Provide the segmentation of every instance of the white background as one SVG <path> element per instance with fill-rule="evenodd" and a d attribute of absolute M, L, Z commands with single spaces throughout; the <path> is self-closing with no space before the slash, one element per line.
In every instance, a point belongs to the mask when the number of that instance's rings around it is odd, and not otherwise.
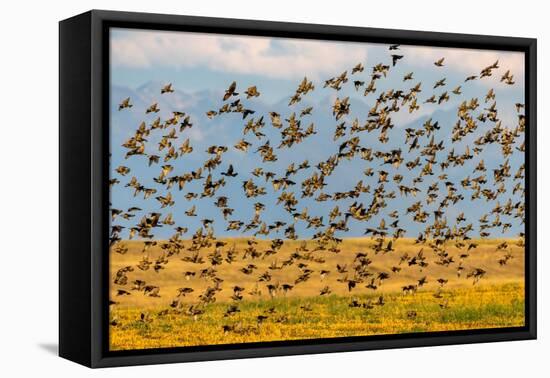
<path fill-rule="evenodd" d="M 126 1 L 83 0 L 68 2 L 10 0 L 3 3 L 0 24 L 0 95 L 1 99 L 0 138 L 0 212 L 0 374 L 4 377 L 33 376 L 37 375 L 78 377 L 91 376 L 119 377 L 184 376 L 263 377 L 300 376 L 333 377 L 343 375 L 399 377 L 516 377 L 531 373 L 539 377 L 550 375 L 550 329 L 546 321 L 549 311 L 548 289 L 549 259 L 545 255 L 549 242 L 544 238 L 549 222 L 545 216 L 549 211 L 547 166 L 550 162 L 550 138 L 545 107 L 547 103 L 550 27 L 544 1 L 499 2 L 461 0 L 447 1 L 417 1 L 403 0 L 381 1 L 284 1 L 280 0 L 248 2 L 235 0 L 157 1 L 132 0 Z M 538 38 L 538 147 L 539 238 L 538 242 L 539 274 L 539 340 L 531 341 L 303 356 L 94 370 L 87 369 L 57 357 L 58 194 L 58 21 L 93 8 L 195 15 L 407 29 L 532 37 Z"/>

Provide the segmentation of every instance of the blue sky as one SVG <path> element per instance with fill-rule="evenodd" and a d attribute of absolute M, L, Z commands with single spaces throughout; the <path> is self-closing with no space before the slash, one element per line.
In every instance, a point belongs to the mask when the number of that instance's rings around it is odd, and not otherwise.
<path fill-rule="evenodd" d="M 174 175 L 197 169 L 205 159 L 207 146 L 221 144 L 231 146 L 242 137 L 243 120 L 235 113 L 208 120 L 205 111 L 220 108 L 224 91 L 234 79 L 240 92 L 255 84 L 262 95 L 242 102 L 257 111 L 254 117 L 265 115 L 266 125 L 263 131 L 277 146 L 280 132 L 270 126 L 268 111 L 277 111 L 285 118 L 309 105 L 314 107 L 313 115 L 303 120 L 304 127 L 313 122 L 318 133 L 290 150 L 274 150 L 280 160 L 262 166 L 280 176 L 292 160 L 298 164 L 307 159 L 312 167 L 336 152 L 339 144 L 349 138 L 349 134 L 335 143 L 331 140 L 336 123 L 331 113 L 331 106 L 337 96 L 351 98 L 351 114 L 345 118 L 348 125 L 357 117 L 363 124 L 378 94 L 391 88 L 407 90 L 419 82 L 423 83 L 419 98 L 420 110 L 410 115 L 406 108 L 392 115 L 394 129 L 388 134 L 390 141 L 384 145 L 376 140 L 377 133 L 361 133 L 361 145 L 386 152 L 395 148 L 403 148 L 406 161 L 416 158 L 404 144 L 404 128 L 419 128 L 429 117 L 443 126 L 436 134 L 436 139 L 445 141 L 446 150 L 437 156 L 441 161 L 451 147 L 460 153 L 491 126 L 482 124 L 476 133 L 453 145 L 448 140 L 456 118 L 456 108 L 460 102 L 478 96 L 482 108 L 488 106 L 482 100 L 489 89 L 494 88 L 500 118 L 504 127 L 513 128 L 518 120 L 514 103 L 524 103 L 523 57 L 521 53 L 408 46 L 402 46 L 396 53 L 405 55 L 377 85 L 378 92 L 365 97 L 353 88 L 353 80 L 370 81 L 371 67 L 378 63 L 392 64 L 387 45 L 214 35 L 174 32 L 144 31 L 114 29 L 111 33 L 111 167 L 127 166 L 132 170 L 126 178 L 112 172 L 124 184 L 134 175 L 147 187 L 157 188 L 157 195 L 165 195 L 168 191 L 151 180 L 159 173 L 161 164 L 149 168 L 144 157 L 124 158 L 125 149 L 119 146 L 130 137 L 141 121 L 149 125 L 157 116 L 167 120 L 172 111 L 181 111 L 191 115 L 194 126 L 181 134 L 176 146 L 189 137 L 194 148 L 194 153 L 168 163 L 174 166 Z M 251 175 L 252 169 L 261 165 L 260 157 L 252 151 L 265 142 L 249 135 L 245 138 L 254 144 L 246 155 L 230 147 L 219 169 L 213 172 L 214 179 L 220 178 L 220 172 L 232 163 L 239 174 L 236 178 L 226 178 L 227 184 L 217 195 L 229 196 L 229 206 L 236 209 L 231 219 L 247 221 L 252 218 L 254 200 L 245 199 L 241 183 L 249 178 L 268 188 L 268 195 L 258 198 L 268 206 L 261 219 L 269 224 L 276 220 L 292 223 L 292 218 L 275 203 L 280 192 L 274 193 L 270 184 Z M 213 206 L 214 197 L 190 202 L 182 197 L 188 191 L 201 192 L 201 183 L 193 182 L 181 192 L 172 188 L 177 205 L 161 213 L 171 212 L 178 224 L 194 230 L 199 227 L 201 218 L 214 218 L 214 228 L 219 235 L 241 236 L 235 232 L 227 233 L 219 210 Z M 359 159 L 342 162 L 327 181 L 326 193 L 349 190 L 360 180 L 374 188 L 378 181 L 361 174 L 368 165 L 379 170 L 378 162 L 367 164 Z M 118 218 L 115 223 L 129 227 L 147 212 L 161 210 L 156 199 L 144 201 L 119 184 L 112 191 L 112 203 L 115 208 L 141 207 L 143 211 L 130 223 Z M 491 146 L 462 168 L 447 171 L 450 181 L 464 179 L 483 158 L 488 168 L 489 187 L 492 182 L 491 171 L 504 161 L 497 146 Z M 401 198 L 398 194 L 386 211 L 368 222 L 350 222 L 350 232 L 344 236 L 361 236 L 366 227 L 377 226 L 381 218 L 390 221 L 386 214 L 394 209 L 402 213 L 411 204 L 424 198 L 424 190 L 416 197 Z M 496 204 L 478 200 L 473 207 L 468 200 L 448 209 L 449 224 L 461 211 L 476 227 L 478 218 Z M 291 108 L 286 105 L 304 75 L 313 80 L 316 89 L 304 97 L 301 103 Z M 305 199 L 297 206 L 299 211 L 305 206 L 313 216 L 326 216 L 336 204 L 332 202 L 322 203 Z M 421 104 L 430 95 L 452 90 L 462 84 L 462 94 L 441 105 Z M 323 87 L 323 81 L 344 71 L 348 70 L 349 82 L 339 91 Z M 498 59 L 500 67 L 492 77 L 464 83 L 464 77 L 475 74 Z M 399 224 L 411 236 L 416 236 L 423 227 L 402 214 Z M 384 167 L 390 174 L 401 173 L 404 177 L 403 185 L 411 185 L 413 175 L 403 166 L 396 170 Z M 519 196 L 511 194 L 511 179 L 499 202 L 522 200 Z M 157 132 L 148 142 L 147 153 L 156 153 L 156 144 L 165 130 Z M 514 75 L 515 85 L 510 86 L 500 82 L 500 77 L 507 69 Z M 523 160 L 523 155 L 517 151 L 510 160 L 513 175 Z M 517 220 L 509 218 L 513 226 L 505 236 L 517 235 L 524 228 Z M 134 107 L 118 112 L 118 104 L 125 97 L 131 97 Z M 159 102 L 160 113 L 146 116 L 143 110 L 154 102 Z M 160 88 L 167 83 L 173 83 L 176 93 L 160 95 Z M 191 218 L 183 214 L 195 202 L 199 217 Z M 155 233 L 160 238 L 171 236 L 172 228 L 165 226 Z M 299 184 L 311 171 L 292 177 L 298 184 L 294 190 L 299 198 Z M 310 237 L 313 231 L 298 223 L 299 236 Z M 351 69 L 360 61 L 365 67 L 364 72 L 351 76 Z M 447 77 L 447 86 L 433 90 L 434 82 Z M 415 79 L 403 83 L 403 76 L 412 70 Z M 422 191 L 436 179 L 437 175 L 418 186 Z M 445 56 L 444 67 L 436 67 L 432 62 Z M 352 201 L 339 201 L 338 205 L 343 212 Z M 359 200 L 367 205 L 372 198 L 365 194 Z M 394 184 L 387 184 L 386 190 L 398 190 Z M 441 184 L 440 193 L 446 190 Z"/>

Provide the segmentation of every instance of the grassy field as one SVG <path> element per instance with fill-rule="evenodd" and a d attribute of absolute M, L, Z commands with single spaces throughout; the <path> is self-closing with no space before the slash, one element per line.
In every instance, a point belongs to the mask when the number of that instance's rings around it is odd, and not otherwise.
<path fill-rule="evenodd" d="M 214 248 L 200 251 L 205 263 L 199 264 L 181 260 L 193 253 L 186 251 L 169 257 L 158 271 L 153 268 L 155 261 L 165 255 L 159 246 L 153 247 L 144 253 L 142 242 L 123 242 L 128 249 L 124 254 L 111 252 L 111 299 L 117 303 L 111 306 L 110 346 L 115 350 L 316 338 L 521 326 L 524 321 L 524 251 L 514 240 L 509 240 L 506 252 L 495 248 L 505 240 L 477 240 L 478 247 L 470 251 L 467 258 L 459 258 L 465 251 L 450 244 L 445 247 L 455 262 L 446 266 L 437 264 L 435 254 L 424 245 L 426 267 L 399 262 L 404 252 L 413 257 L 422 247 L 410 239 L 398 240 L 392 253 L 367 253 L 372 262 L 368 269 L 375 276 L 382 271 L 390 276 L 374 289 L 363 282 L 349 293 L 347 284 L 338 280 L 352 275 L 356 253 L 370 251 L 373 241 L 364 238 L 344 240 L 339 253 L 324 251 L 312 252 L 313 246 L 308 244 L 300 254 L 316 260 L 299 259 L 293 264 L 282 269 L 270 269 L 270 265 L 280 266 L 302 243 L 288 240 L 277 254 L 262 258 L 241 258 L 247 242 L 243 239 L 228 239 L 222 257 L 233 244 L 238 252 L 236 261 L 214 266 L 216 276 L 222 279 L 215 303 L 208 304 L 201 316 L 193 316 L 184 311 L 177 311 L 169 305 L 176 299 L 187 307 L 198 302 L 198 297 L 213 284 L 211 279 L 200 278 L 201 270 L 212 267 L 208 257 Z M 135 279 L 160 288 L 159 296 L 152 297 L 131 288 Z M 313 272 L 307 282 L 294 284 L 301 272 L 297 265 L 304 262 Z M 404 294 L 401 287 L 414 284 L 424 276 L 428 281 L 413 294 Z M 128 283 L 114 284 L 117 271 L 129 265 L 133 270 L 127 273 Z M 281 285 L 286 283 L 294 285 L 292 291 L 268 293 L 267 285 Z M 487 273 L 476 285 L 467 275 L 475 268 L 481 268 Z M 243 299 L 237 303 L 231 299 L 235 285 L 243 287 Z M 152 263 L 150 269 L 142 270 L 136 267 L 145 255 Z M 193 288 L 193 292 L 183 297 L 177 297 L 177 289 L 183 287 Z M 251 275 L 244 274 L 240 269 L 251 263 L 257 267 Z M 508 251 L 514 256 L 503 266 L 498 262 Z M 267 271 L 271 274 L 270 282 L 258 282 L 258 278 Z M 258 240 L 257 251 L 266 250 L 270 242 Z M 225 316 L 226 310 L 235 302 L 239 311 Z M 347 265 L 348 274 L 337 272 L 336 264 Z M 320 290 L 330 287 L 330 294 L 320 296 Z M 441 278 L 449 281 L 442 287 L 436 280 Z M 188 281 L 184 272 L 196 272 Z M 117 295 L 119 289 L 125 290 L 130 295 Z M 456 270 L 460 264 L 464 268 L 459 277 Z M 321 270 L 330 271 L 324 278 L 320 274 Z M 400 267 L 400 272 L 392 272 L 391 267 Z"/>

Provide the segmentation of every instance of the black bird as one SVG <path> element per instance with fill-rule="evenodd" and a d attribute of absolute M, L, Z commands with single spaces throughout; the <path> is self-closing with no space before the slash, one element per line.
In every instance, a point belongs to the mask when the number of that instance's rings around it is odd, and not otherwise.
<path fill-rule="evenodd" d="M 235 172 L 234 173 L 234 169 L 232 164 L 230 164 L 226 172 L 222 172 L 221 175 L 229 177 L 235 177 L 239 174 Z"/>
<path fill-rule="evenodd" d="M 403 55 L 392 54 L 391 56 L 392 58 L 392 66 L 395 66 L 398 60 L 402 59 L 405 56 Z"/>

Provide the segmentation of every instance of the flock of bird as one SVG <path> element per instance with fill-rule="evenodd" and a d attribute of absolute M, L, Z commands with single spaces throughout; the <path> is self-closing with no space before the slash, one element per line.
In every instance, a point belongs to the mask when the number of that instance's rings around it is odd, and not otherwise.
<path fill-rule="evenodd" d="M 317 134 L 315 125 L 306 121 L 314 110 L 311 106 L 300 108 L 301 101 L 320 86 L 305 77 L 289 97 L 289 116 L 272 111 L 262 115 L 244 104 L 243 98 L 253 101 L 262 94 L 255 85 L 241 90 L 233 81 L 222 95 L 220 107 L 206 112 L 208 120 L 238 112 L 242 118 L 242 138 L 231 145 L 208 146 L 202 167 L 193 171 L 182 171 L 184 157 L 195 152 L 187 130 L 193 127 L 191 116 L 182 111 L 174 111 L 169 119 L 141 123 L 123 146 L 127 159 L 139 159 L 139 164 L 158 167 L 154 180 L 162 189 L 144 186 L 125 164 L 113 169 L 110 186 L 122 185 L 134 196 L 155 203 L 159 211 L 144 213 L 137 205 L 126 209 L 111 208 L 110 248 L 113 253 L 126 253 L 128 249 L 121 235 L 125 227 L 117 223 L 117 219 L 136 220 L 126 231 L 129 237 L 143 240 L 144 258 L 134 266 L 127 266 L 113 273 L 117 290 L 110 303 L 116 304 L 116 297 L 138 293 L 155 298 L 161 296 L 161 287 L 130 278 L 134 269 L 160 271 L 175 257 L 197 266 L 197 271 L 183 272 L 182 283 L 200 277 L 210 283 L 191 305 L 181 300 L 195 291 L 183 285 L 174 295 L 174 299 L 166 313 L 172 311 L 199 318 L 222 290 L 230 290 L 232 294 L 225 316 L 232 317 L 238 310 L 248 288 L 251 296 L 262 284 L 272 298 L 317 277 L 321 280 L 331 272 L 314 268 L 326 252 L 338 254 L 350 222 L 363 223 L 366 235 L 373 239 L 372 251 L 357 252 L 352 266 L 334 266 L 334 273 L 351 294 L 360 285 L 374 291 L 402 269 L 397 265 L 391 271 L 372 273 L 372 255 L 395 252 L 394 244 L 408 232 L 398 224 L 406 216 L 424 227 L 414 242 L 424 248 L 415 254 L 403 253 L 399 262 L 422 270 L 428 265 L 426 255 L 433 252 L 437 264 L 451 268 L 476 284 L 487 272 L 480 267 L 466 269 L 464 263 L 479 245 L 476 239 L 502 235 L 512 228 L 512 220 L 524 223 L 525 201 L 512 201 L 514 195 L 524 196 L 525 164 L 512 172 L 511 155 L 525 152 L 524 132 L 525 128 L 524 104 L 516 103 L 517 123 L 512 127 L 504 126 L 498 112 L 495 92 L 492 88 L 480 98 L 465 99 L 459 103 L 455 125 L 441 125 L 431 118 L 415 127 L 403 129 L 402 147 L 388 151 L 376 150 L 362 143 L 360 136 L 376 137 L 381 144 L 389 142 L 388 132 L 393 129 L 392 115 L 402 111 L 417 112 L 423 104 L 442 104 L 462 94 L 462 87 L 475 80 L 487 80 L 500 70 L 499 60 L 481 69 L 478 74 L 469 76 L 453 89 L 447 89 L 447 79 L 443 78 L 428 86 L 419 82 L 406 89 L 377 90 L 377 86 L 404 57 L 398 45 L 390 45 L 389 63 L 374 64 L 369 75 L 361 63 L 335 77 L 325 80 L 321 87 L 337 92 L 350 85 L 365 96 L 375 96 L 375 102 L 364 122 L 347 120 L 352 109 L 349 97 L 337 97 L 332 105 L 334 150 L 326 160 L 312 162 L 306 160 L 290 164 L 284 172 L 270 171 L 270 163 L 277 161 L 279 154 L 292 153 L 292 148 Z M 226 183 L 243 176 L 236 165 L 224 163 L 224 156 L 231 148 L 247 153 L 260 154 L 263 164 L 252 172 L 253 178 L 242 181 L 242 192 L 247 201 L 232 204 L 240 207 L 253 206 L 253 219 L 234 219 L 230 199 L 223 192 Z M 301 240 L 295 226 L 300 223 L 316 231 L 311 240 L 305 241 L 280 265 L 275 259 L 269 270 L 280 270 L 295 265 L 301 273 L 288 283 L 272 282 L 270 271 L 258 272 L 255 260 L 277 255 L 287 240 Z M 177 201 L 190 201 L 184 216 L 197 217 L 201 210 L 194 201 L 202 199 L 211 200 L 220 211 L 219 219 L 202 219 L 199 229 L 191 230 L 184 224 L 176 224 L 170 211 Z M 356 159 L 364 162 L 365 172 L 354 172 L 357 183 L 344 192 L 330 192 L 326 181 L 342 162 Z M 233 264 L 239 257 L 248 263 L 240 270 L 243 276 L 255 277 L 255 288 L 237 286 L 226 288 L 216 270 L 221 264 Z M 461 203 L 474 207 L 477 200 L 491 203 L 492 210 L 478 218 L 478 227 L 462 213 L 452 217 L 446 213 L 449 207 Z M 272 192 L 288 217 L 268 224 L 261 216 L 270 211 L 260 199 Z M 228 240 L 215 236 L 214 224 L 248 237 L 246 250 L 238 251 Z M 490 145 L 498 146 L 500 152 L 498 169 L 487 169 L 484 160 L 470 163 Z M 321 216 L 313 216 L 299 203 L 303 197 L 320 202 L 332 202 L 331 211 Z M 512 257 L 510 240 L 497 245 L 498 265 L 505 266 Z M 392 209 L 392 199 L 411 196 L 419 198 L 403 213 Z M 412 294 L 433 278 L 424 277 L 402 287 L 403 294 Z M 458 181 L 450 181 L 448 171 L 469 166 L 470 173 Z M 365 303 L 352 299 L 349 307 L 371 308 L 385 303 L 381 295 L 378 301 Z M 479 136 L 459 153 L 453 146 L 471 134 Z M 172 236 L 163 241 L 155 237 L 155 229 L 173 228 Z M 223 326 L 224 332 L 248 332 L 245 326 L 228 324 Z M 506 85 L 515 85 L 514 76 L 507 70 L 498 79 Z M 265 130 L 269 126 L 281 134 L 277 142 L 266 138 Z M 190 182 L 201 183 L 202 193 L 183 192 Z M 452 127 L 451 140 L 438 139 L 439 129 Z M 147 249 L 161 247 L 162 254 L 158 259 L 149 260 Z M 258 249 L 256 237 L 270 239 L 270 249 Z M 131 98 L 125 98 L 117 109 L 124 112 L 133 107 Z M 168 96 L 175 91 L 171 83 L 160 89 L 161 95 Z M 158 104 L 154 103 L 145 109 L 146 114 L 160 112 Z M 450 255 L 447 245 L 453 245 L 461 251 L 460 256 Z M 403 76 L 403 85 L 413 82 L 415 72 Z M 434 62 L 435 71 L 446 65 L 444 57 Z M 161 142 L 153 145 L 149 142 L 151 135 L 158 135 Z M 318 295 L 331 294 L 331 287 L 324 286 Z M 344 209 L 338 203 L 345 199 L 354 201 Z M 517 246 L 524 246 L 524 233 L 519 233 Z M 371 220 L 382 214 L 387 217 L 375 225 Z M 259 324 L 276 312 L 258 316 Z M 295 178 L 299 171 L 307 176 L 300 183 Z M 416 154 L 416 158 L 407 160 L 403 151 Z M 389 183 L 395 183 L 399 192 L 387 189 Z M 437 281 L 442 288 L 448 281 L 440 277 Z M 402 173 L 390 174 L 387 167 L 392 167 Z M 428 212 L 425 207 L 435 204 L 437 210 Z M 425 181 L 427 192 L 418 188 Z M 376 185 L 365 185 L 366 177 Z M 143 313 L 141 320 L 147 321 L 148 315 Z"/>

